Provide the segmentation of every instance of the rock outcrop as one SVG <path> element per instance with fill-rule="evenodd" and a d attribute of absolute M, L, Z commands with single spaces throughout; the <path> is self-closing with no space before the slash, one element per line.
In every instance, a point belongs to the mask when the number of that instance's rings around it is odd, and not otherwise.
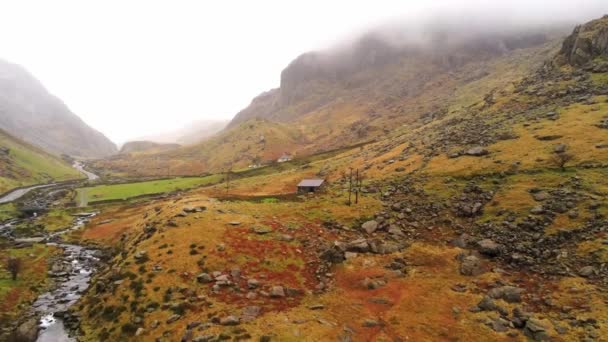
<path fill-rule="evenodd" d="M 557 65 L 562 65 L 565 63 L 576 66 L 581 66 L 593 61 L 596 57 L 604 56 L 608 57 L 608 15 L 605 15 L 604 17 L 576 27 L 571 35 L 566 38 L 561 49 L 560 53 L 556 59 Z"/>

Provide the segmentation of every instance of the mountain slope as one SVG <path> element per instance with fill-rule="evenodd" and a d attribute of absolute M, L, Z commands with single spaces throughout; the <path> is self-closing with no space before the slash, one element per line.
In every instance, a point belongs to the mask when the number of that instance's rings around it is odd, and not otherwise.
<path fill-rule="evenodd" d="M 608 308 L 605 304 L 608 285 L 608 81 L 608 16 L 579 27 L 559 46 L 536 52 L 543 56 L 513 75 L 513 64 L 502 63 L 479 82 L 471 82 L 444 100 L 449 109 L 436 115 L 422 115 L 391 129 L 368 144 L 244 173 L 227 183 L 103 209 L 82 234 L 84 240 L 119 249 L 109 265 L 97 274 L 77 311 L 85 340 L 143 338 L 161 338 L 204 339 L 387 341 L 479 341 L 568 341 L 597 340 L 608 335 Z M 203 155 L 221 159 L 227 151 L 240 151 L 242 139 L 255 138 L 247 133 L 275 127 L 274 137 L 288 139 L 278 132 L 303 132 L 295 123 L 279 123 L 258 118 L 244 121 L 227 130 Z M 324 177 L 328 183 L 321 193 L 296 196 L 294 192 L 301 178 Z M 351 203 L 349 172 L 354 167 L 364 176 L 358 203 Z M 315 141 L 293 139 L 307 146 Z"/>
<path fill-rule="evenodd" d="M 48 92 L 40 82 L 20 66 L 0 60 L 0 128 L 19 138 L 38 146 L 53 153 L 84 157 L 102 157 L 116 153 L 116 146 L 102 134 L 89 126 L 69 110 L 63 102 Z"/>
<path fill-rule="evenodd" d="M 547 56 L 558 50 L 560 40 L 541 31 L 523 34 L 478 36 L 452 44 L 447 36 L 433 47 L 393 46 L 372 35 L 362 38 L 352 49 L 306 54 L 296 59 L 282 73 L 281 88 L 264 93 L 253 100 L 250 106 L 238 113 L 223 133 L 197 145 L 155 157 L 145 156 L 146 163 L 163 164 L 171 160 L 181 165 L 179 174 L 214 172 L 232 163 L 237 167 L 245 167 L 257 160 L 274 159 L 284 152 L 307 155 L 381 138 L 396 127 L 406 124 L 437 119 L 459 109 L 465 108 L 483 99 L 484 95 L 497 88 L 502 88 L 541 66 Z M 301 138 L 268 141 L 262 150 L 244 152 L 242 147 L 235 143 L 233 148 L 222 146 L 222 153 L 206 147 L 218 145 L 224 140 L 238 140 L 243 133 L 238 127 L 251 123 L 256 127 L 281 124 L 283 129 Z M 143 161 L 123 158 L 100 162 L 99 166 L 121 173 L 128 173 L 137 170 L 137 175 L 155 169 L 167 169 L 162 166 L 146 170 L 130 165 L 143 165 Z"/>
<path fill-rule="evenodd" d="M 12 188 L 34 184 L 82 178 L 83 176 L 66 162 L 59 158 L 46 152 L 39 148 L 31 145 L 11 136 L 0 129 L 0 193 L 6 192 Z"/>

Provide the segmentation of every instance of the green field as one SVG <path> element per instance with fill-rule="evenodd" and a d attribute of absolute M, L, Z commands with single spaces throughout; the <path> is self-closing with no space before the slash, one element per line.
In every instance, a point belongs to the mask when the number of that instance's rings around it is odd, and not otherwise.
<path fill-rule="evenodd" d="M 138 196 L 158 194 L 179 190 L 184 190 L 206 185 L 218 183 L 223 179 L 221 174 L 202 177 L 198 177 L 178 178 L 131 183 L 108 185 L 102 185 L 77 189 L 77 200 L 80 206 L 85 206 L 90 203 L 111 200 L 124 200 Z"/>
<path fill-rule="evenodd" d="M 0 147 L 7 148 L 11 151 L 7 155 L 0 159 L 0 168 L 4 170 L 4 175 L 0 177 L 0 194 L 17 187 L 72 179 L 83 178 L 83 175 L 59 158 L 48 153 L 38 148 L 17 139 L 0 130 Z"/>

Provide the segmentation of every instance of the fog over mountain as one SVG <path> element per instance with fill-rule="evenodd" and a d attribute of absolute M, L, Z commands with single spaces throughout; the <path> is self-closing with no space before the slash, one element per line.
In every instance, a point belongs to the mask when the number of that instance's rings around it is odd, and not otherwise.
<path fill-rule="evenodd" d="M 102 157 L 110 155 L 116 152 L 116 146 L 100 132 L 92 128 L 70 110 L 60 99 L 49 93 L 39 81 L 19 65 L 0 60 L 0 128 L 14 136 L 44 149 L 57 155 L 62 154 L 84 157 Z"/>
<path fill-rule="evenodd" d="M 239 3 L 237 12 L 232 4 L 183 1 L 179 5 L 151 1 L 108 1 L 96 4 L 61 0 L 50 3 L 26 1 L 0 3 L 0 13 L 4 14 L 0 26 L 3 33 L 3 57 L 25 66 L 82 118 L 117 142 L 175 129 L 197 120 L 229 120 L 249 103 L 254 96 L 280 85 L 280 73 L 294 58 L 308 51 L 321 50 L 352 40 L 374 27 L 400 26 L 397 37 L 385 30 L 388 40 L 419 39 L 418 32 L 428 26 L 438 28 L 457 17 L 464 17 L 469 27 L 475 26 L 481 30 L 515 28 L 559 22 L 581 23 L 607 11 L 608 4 L 602 0 L 566 1 L 512 1 L 505 3 L 482 1 L 453 1 L 409 2 L 384 0 L 359 2 L 345 1 L 312 1 L 295 11 L 292 4 L 280 1 L 266 1 L 262 3 Z"/>

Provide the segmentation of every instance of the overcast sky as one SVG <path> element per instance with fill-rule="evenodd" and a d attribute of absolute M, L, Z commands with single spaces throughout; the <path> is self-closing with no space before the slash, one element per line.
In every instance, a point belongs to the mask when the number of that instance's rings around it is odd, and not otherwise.
<path fill-rule="evenodd" d="M 359 1 L 354 0 L 258 1 L 155 1 L 151 0 L 93 1 L 80 0 L 8 1 L 0 0 L 0 58 L 23 65 L 53 93 L 59 97 L 80 117 L 118 143 L 140 136 L 171 130 L 201 119 L 230 119 L 261 92 L 279 86 L 280 71 L 293 59 L 304 52 L 329 46 L 353 33 L 395 18 L 413 19 L 440 10 L 448 10 L 466 17 L 471 12 L 510 16 L 513 20 L 569 18 L 574 19 L 600 17 L 608 8 L 608 0 L 526 1 L 478 1 L 381 0 Z"/>

